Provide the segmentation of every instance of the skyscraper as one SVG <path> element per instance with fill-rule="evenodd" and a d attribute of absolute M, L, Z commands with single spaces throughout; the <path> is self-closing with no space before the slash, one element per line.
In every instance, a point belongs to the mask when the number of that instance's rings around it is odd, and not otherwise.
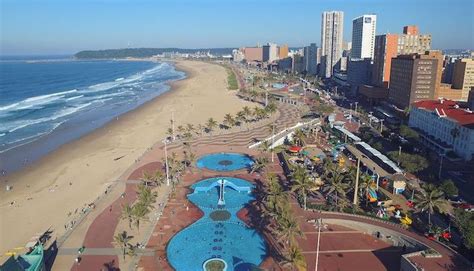
<path fill-rule="evenodd" d="M 304 65 L 305 69 L 308 74 L 315 75 L 317 72 L 317 49 L 316 43 L 312 43 L 308 46 L 304 47 Z"/>
<path fill-rule="evenodd" d="M 355 59 L 372 58 L 374 57 L 375 33 L 376 33 L 376 15 L 363 15 L 353 20 L 352 37 L 352 41 L 351 58 Z"/>
<path fill-rule="evenodd" d="M 343 11 L 331 11 L 322 13 L 321 34 L 321 55 L 325 57 L 322 58 L 325 62 L 323 66 L 325 70 L 321 70 L 321 76 L 328 78 L 332 76 L 335 67 L 338 63 L 342 55 L 343 35 Z"/>
<path fill-rule="evenodd" d="M 474 59 L 465 58 L 461 59 L 457 59 L 454 65 L 453 78 L 452 82 L 454 88 L 463 90 L 463 99 L 466 100 L 468 99 L 469 92 L 474 86 Z"/>
<path fill-rule="evenodd" d="M 283 59 L 288 57 L 288 51 L 289 53 L 288 45 L 285 44 L 285 45 L 280 46 L 279 49 L 279 59 Z"/>
<path fill-rule="evenodd" d="M 382 87 L 388 88 L 389 84 L 392 58 L 396 57 L 397 55 L 398 35 L 394 34 L 386 34 L 382 35 L 377 35 L 375 39 L 374 54 L 374 67 L 372 75 L 372 83 L 377 86 Z"/>

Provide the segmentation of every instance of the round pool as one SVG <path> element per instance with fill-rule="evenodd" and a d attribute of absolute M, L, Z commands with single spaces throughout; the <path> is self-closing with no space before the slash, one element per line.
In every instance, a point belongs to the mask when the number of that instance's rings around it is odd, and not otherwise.
<path fill-rule="evenodd" d="M 198 168 L 204 168 L 216 171 L 230 171 L 242 169 L 248 169 L 252 166 L 254 162 L 252 158 L 246 154 L 234 153 L 215 153 L 211 154 L 205 155 L 199 158 L 196 163 Z"/>

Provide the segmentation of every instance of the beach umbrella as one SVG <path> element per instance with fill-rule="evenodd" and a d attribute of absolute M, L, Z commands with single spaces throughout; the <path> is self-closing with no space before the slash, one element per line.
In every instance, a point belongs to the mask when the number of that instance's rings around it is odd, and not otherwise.
<path fill-rule="evenodd" d="M 302 148 L 299 146 L 293 146 L 289 148 L 289 151 L 295 153 L 299 152 L 299 150 L 300 152 Z"/>

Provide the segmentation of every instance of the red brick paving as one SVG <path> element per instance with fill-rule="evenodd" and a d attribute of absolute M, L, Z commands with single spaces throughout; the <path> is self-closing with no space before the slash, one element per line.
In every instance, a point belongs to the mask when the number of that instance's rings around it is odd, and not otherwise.
<path fill-rule="evenodd" d="M 82 257 L 80 264 L 75 263 L 71 269 L 71 271 L 78 271 L 82 270 L 93 271 L 109 271 L 120 270 L 118 267 L 118 256 L 111 256 L 101 255 L 97 256 L 93 255 L 86 255 Z"/>
<path fill-rule="evenodd" d="M 137 184 L 126 184 L 124 198 L 120 197 L 98 215 L 91 224 L 88 229 L 84 239 L 83 244 L 86 248 L 113 248 L 114 233 L 117 225 L 120 219 L 121 211 L 123 205 L 134 202 L 137 198 L 136 189 Z M 104 267 L 104 264 L 115 260 L 115 264 L 118 265 L 118 257 L 108 256 L 84 256 L 80 265 L 74 265 L 73 269 L 78 271 L 81 270 L 87 271 L 92 270 L 99 270 Z M 130 175 L 129 180 L 135 180 L 140 179 L 144 171 L 152 171 L 163 167 L 160 162 L 154 162 L 145 165 L 137 169 Z"/>

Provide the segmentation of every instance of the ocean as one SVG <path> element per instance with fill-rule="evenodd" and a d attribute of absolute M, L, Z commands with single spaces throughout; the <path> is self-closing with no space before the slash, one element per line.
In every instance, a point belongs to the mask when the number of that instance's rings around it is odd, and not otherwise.
<path fill-rule="evenodd" d="M 4 175 L 22 168 L 62 145 L 84 135 L 169 90 L 167 82 L 184 78 L 186 73 L 176 70 L 172 64 L 164 62 L 128 61 L 105 60 L 101 61 L 86 61 L 63 58 L 25 58 L 7 59 L 0 59 L 0 172 Z"/>

